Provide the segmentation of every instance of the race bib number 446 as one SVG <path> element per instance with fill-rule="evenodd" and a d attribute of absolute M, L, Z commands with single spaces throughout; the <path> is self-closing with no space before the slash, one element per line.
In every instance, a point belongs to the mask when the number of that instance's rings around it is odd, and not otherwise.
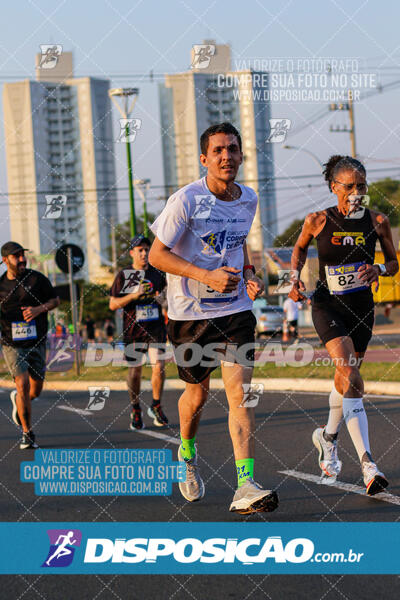
<path fill-rule="evenodd" d="M 356 263 L 334 266 L 325 266 L 326 278 L 330 293 L 334 295 L 340 295 L 368 289 L 358 277 L 358 268 L 366 263 L 360 262 Z"/>
<path fill-rule="evenodd" d="M 28 322 L 23 321 L 19 322 L 12 322 L 12 339 L 15 341 L 29 340 L 36 339 L 37 335 L 36 324 L 34 320 Z"/>

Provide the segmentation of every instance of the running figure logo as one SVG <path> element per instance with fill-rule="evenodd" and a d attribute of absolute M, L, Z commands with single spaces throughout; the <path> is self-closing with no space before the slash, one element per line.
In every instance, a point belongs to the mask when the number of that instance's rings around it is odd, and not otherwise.
<path fill-rule="evenodd" d="M 203 44 L 201 45 L 193 45 L 193 56 L 191 66 L 192 69 L 205 69 L 209 66 L 211 59 L 215 54 L 215 45 L 209 44 Z"/>
<path fill-rule="evenodd" d="M 211 195 L 195 195 L 196 206 L 195 210 L 193 214 L 193 218 L 206 219 L 210 217 L 211 209 L 215 206 L 216 202 L 216 198 Z"/>
<path fill-rule="evenodd" d="M 121 142 L 125 143 L 132 142 L 135 140 L 137 132 L 141 127 L 142 122 L 141 119 L 133 118 L 120 118 L 119 120 L 120 126 L 120 130 L 119 137 L 116 142 Z"/>
<path fill-rule="evenodd" d="M 201 240 L 205 243 L 205 247 L 203 248 L 202 252 L 208 254 L 215 254 L 213 253 L 221 254 L 223 249 L 226 234 L 226 230 L 213 233 L 210 233 L 206 235 L 201 237 Z"/>
<path fill-rule="evenodd" d="M 140 283 L 144 280 L 145 271 L 143 270 L 124 269 L 123 273 L 124 277 L 124 283 L 120 293 L 125 294 L 134 293 L 138 291 Z"/>
<path fill-rule="evenodd" d="M 260 383 L 252 383 L 250 384 L 242 384 L 243 392 L 243 400 L 239 406 L 247 408 L 253 408 L 257 406 L 259 402 L 260 397 L 264 391 L 264 385 Z"/>
<path fill-rule="evenodd" d="M 47 204 L 45 213 L 42 218 L 45 219 L 57 219 L 61 216 L 63 208 L 65 207 L 67 200 L 67 195 L 45 195 L 46 202 Z"/>
<path fill-rule="evenodd" d="M 38 68 L 45 69 L 50 69 L 54 68 L 57 64 L 60 57 L 62 53 L 62 45 L 43 44 L 45 45 L 40 45 L 41 53 L 42 54 Z"/>
<path fill-rule="evenodd" d="M 269 136 L 267 140 L 268 143 L 279 143 L 285 141 L 288 132 L 291 126 L 291 119 L 281 119 L 271 118 L 269 120 L 270 128 L 270 132 Z"/>
<path fill-rule="evenodd" d="M 52 337 L 50 340 L 50 350 L 47 359 L 47 370 L 54 372 L 65 372 L 72 368 L 74 361 L 74 355 L 75 351 L 80 349 L 80 336 L 77 334 L 70 334 L 64 339 L 59 339 Z"/>
<path fill-rule="evenodd" d="M 298 279 L 299 272 L 296 270 L 282 269 L 284 270 L 278 270 L 278 281 L 277 286 L 275 292 L 276 294 L 281 293 L 285 294 L 290 292 L 293 286 L 293 282 Z"/>
<path fill-rule="evenodd" d="M 97 411 L 104 409 L 105 401 L 110 397 L 110 387 L 95 387 L 89 386 L 88 388 L 90 396 L 88 404 L 86 410 Z"/>
<path fill-rule="evenodd" d="M 50 542 L 50 548 L 46 559 L 41 566 L 44 567 L 54 567 L 56 568 L 69 566 L 72 562 L 76 547 L 80 546 L 82 538 L 82 532 L 79 530 L 54 529 L 47 531 Z"/>

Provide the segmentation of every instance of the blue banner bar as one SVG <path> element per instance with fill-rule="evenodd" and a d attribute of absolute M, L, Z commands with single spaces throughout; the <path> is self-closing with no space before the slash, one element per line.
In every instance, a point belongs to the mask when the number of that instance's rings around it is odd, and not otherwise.
<path fill-rule="evenodd" d="M 0 524 L 1 553 L 0 574 L 215 574 L 400 574 L 399 548 L 400 544 L 400 523 L 230 523 L 224 522 L 170 523 L 144 522 L 108 523 L 4 523 Z"/>

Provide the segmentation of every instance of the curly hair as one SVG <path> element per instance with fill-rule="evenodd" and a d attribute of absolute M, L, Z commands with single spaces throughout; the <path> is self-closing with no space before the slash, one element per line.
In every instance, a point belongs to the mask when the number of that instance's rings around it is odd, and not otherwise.
<path fill-rule="evenodd" d="M 366 170 L 362 163 L 358 160 L 352 157 L 348 156 L 336 155 L 332 155 L 329 159 L 324 165 L 325 169 L 323 171 L 324 178 L 327 182 L 331 192 L 331 185 L 338 173 L 343 170 L 358 170 L 361 174 L 366 175 Z"/>

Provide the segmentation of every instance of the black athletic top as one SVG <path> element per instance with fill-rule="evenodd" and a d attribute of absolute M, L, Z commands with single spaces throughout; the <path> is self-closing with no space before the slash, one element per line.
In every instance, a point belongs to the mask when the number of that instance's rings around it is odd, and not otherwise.
<path fill-rule="evenodd" d="M 1 314 L 0 321 L 2 333 L 1 339 L 1 343 L 7 345 L 17 347 L 29 347 L 34 346 L 46 338 L 48 327 L 48 323 L 47 312 L 42 313 L 29 323 L 35 323 L 36 335 L 32 337 L 27 336 L 28 339 L 23 339 L 21 332 L 21 327 L 17 324 L 24 321 L 21 307 L 38 306 L 57 296 L 57 295 L 49 279 L 39 272 L 31 269 L 26 268 L 24 272 L 15 279 L 8 279 L 6 271 L 0 278 L 0 308 Z"/>
<path fill-rule="evenodd" d="M 149 265 L 144 274 L 143 282 L 149 284 L 150 289 L 148 295 L 144 298 L 132 301 L 123 308 L 123 328 L 124 332 L 123 336 L 124 342 L 128 343 L 133 340 L 139 339 L 147 333 L 152 333 L 166 328 L 160 304 L 155 301 L 155 292 L 161 292 L 164 288 L 166 284 L 165 274 L 161 272 Z M 117 274 L 109 294 L 114 297 L 122 297 L 133 290 L 135 285 L 139 285 L 139 275 L 140 271 L 135 271 L 132 267 L 123 269 Z"/>
<path fill-rule="evenodd" d="M 367 264 L 374 264 L 375 254 L 375 246 L 378 237 L 373 224 L 370 212 L 367 208 L 361 219 L 347 218 L 339 212 L 337 206 L 326 208 L 326 222 L 321 232 L 316 236 L 319 261 L 319 278 L 321 283 L 326 286 L 326 281 L 325 266 L 332 266 L 363 262 Z M 371 295 L 371 288 L 363 291 Z"/>

